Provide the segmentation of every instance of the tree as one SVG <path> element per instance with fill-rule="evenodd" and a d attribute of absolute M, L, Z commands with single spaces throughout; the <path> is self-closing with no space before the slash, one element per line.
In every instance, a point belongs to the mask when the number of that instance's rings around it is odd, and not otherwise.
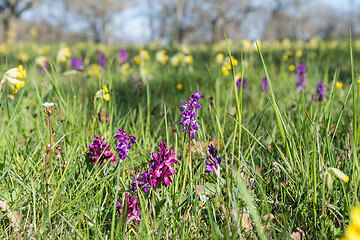
<path fill-rule="evenodd" d="M 0 0 L 0 10 L 1 16 L 0 16 L 3 32 L 2 36 L 6 36 L 6 39 L 8 39 L 10 26 L 12 20 L 20 18 L 21 15 L 28 10 L 32 8 L 41 2 L 41 0 Z"/>
<path fill-rule="evenodd" d="M 95 42 L 108 42 L 113 30 L 108 28 L 115 14 L 116 14 L 123 10 L 126 3 L 115 0 L 65 0 L 66 8 L 68 14 L 72 14 L 71 19 L 78 22 L 81 21 L 85 23 L 84 28 L 90 30 L 91 37 L 93 38 Z"/>

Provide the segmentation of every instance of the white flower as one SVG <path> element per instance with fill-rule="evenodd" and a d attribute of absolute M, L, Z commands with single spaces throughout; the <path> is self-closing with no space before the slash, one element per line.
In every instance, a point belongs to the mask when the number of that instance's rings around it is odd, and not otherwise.
<path fill-rule="evenodd" d="M 50 103 L 46 102 L 41 104 L 43 105 L 43 106 L 47 108 L 54 106 L 54 103 Z"/>

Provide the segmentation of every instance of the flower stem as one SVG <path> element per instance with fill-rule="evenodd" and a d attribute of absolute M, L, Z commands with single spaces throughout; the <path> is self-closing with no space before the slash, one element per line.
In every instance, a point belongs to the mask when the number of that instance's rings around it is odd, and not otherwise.
<path fill-rule="evenodd" d="M 189 128 L 189 145 L 188 150 L 189 148 L 188 160 L 190 175 L 190 191 L 192 188 L 192 164 L 191 160 L 192 162 L 191 155 L 191 132 Z"/>
<path fill-rule="evenodd" d="M 52 152 L 52 132 L 51 127 L 50 114 L 48 117 L 49 133 L 49 139 L 50 143 L 49 152 L 49 156 L 50 172 L 50 176 L 52 176 L 52 158 L 51 160 Z M 54 191 L 52 181 L 52 177 L 50 177 L 50 181 L 52 192 L 52 196 L 54 193 Z"/>
<path fill-rule="evenodd" d="M 46 191 L 47 203 L 47 207 L 49 207 L 49 201 L 48 186 L 48 182 L 47 178 L 48 180 L 47 173 L 47 157 L 48 153 L 46 153 L 45 158 L 45 187 Z"/>

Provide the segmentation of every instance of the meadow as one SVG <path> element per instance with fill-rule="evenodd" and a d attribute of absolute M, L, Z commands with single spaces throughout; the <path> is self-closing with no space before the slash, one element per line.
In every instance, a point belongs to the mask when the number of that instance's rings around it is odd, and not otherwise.
<path fill-rule="evenodd" d="M 324 41 L 314 38 L 308 41 L 292 41 L 252 42 L 248 40 L 236 43 L 227 40 L 214 45 L 176 45 L 165 47 L 156 42 L 145 46 L 108 46 L 90 43 L 51 45 L 28 43 L 14 45 L 0 44 L 0 123 L 0 239 L 243 239 L 360 239 L 359 202 L 359 116 L 360 80 L 359 73 L 360 39 Z"/>

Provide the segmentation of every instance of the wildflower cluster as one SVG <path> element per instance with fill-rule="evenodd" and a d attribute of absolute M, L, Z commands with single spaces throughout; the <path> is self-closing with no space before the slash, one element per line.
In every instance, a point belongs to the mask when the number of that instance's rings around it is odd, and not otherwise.
<path fill-rule="evenodd" d="M 184 101 L 181 102 L 183 103 L 180 107 L 180 108 L 182 112 L 181 116 L 182 120 L 180 124 L 183 126 L 182 132 L 183 132 L 188 129 L 190 132 L 191 138 L 194 139 L 196 138 L 195 131 L 199 129 L 198 124 L 197 126 L 198 121 L 196 119 L 196 109 L 200 109 L 202 107 L 201 106 L 198 102 L 201 96 L 199 91 L 193 94 L 188 102 Z"/>
<path fill-rule="evenodd" d="M 241 85 L 243 90 L 244 89 L 245 89 L 247 85 L 247 78 L 245 77 L 242 78 L 240 73 L 239 72 L 236 76 L 237 79 L 236 84 L 237 89 L 240 89 Z"/>
<path fill-rule="evenodd" d="M 320 101 L 320 102 L 324 100 L 327 96 L 325 89 L 326 86 L 323 83 L 323 81 L 319 81 L 321 82 L 318 82 L 315 94 L 315 101 Z"/>
<path fill-rule="evenodd" d="M 296 84 L 297 88 L 300 92 L 303 91 L 306 85 L 306 72 L 307 68 L 306 64 L 300 64 L 297 68 L 296 75 L 297 79 Z"/>
<path fill-rule="evenodd" d="M 157 153 L 153 152 L 152 154 L 152 158 L 149 164 L 149 168 L 148 173 L 150 182 L 154 189 L 157 189 L 160 184 L 166 187 L 171 184 L 172 180 L 171 176 L 177 172 L 172 166 L 174 163 L 178 163 L 178 159 L 175 159 L 175 154 L 173 149 L 167 149 L 167 143 L 161 142 L 157 149 Z"/>
<path fill-rule="evenodd" d="M 116 150 L 119 154 L 119 158 L 122 160 L 124 160 L 127 156 L 128 150 L 130 150 L 132 146 L 136 143 L 136 137 L 134 136 L 128 136 L 128 133 L 120 128 L 119 127 L 119 131 L 115 133 L 117 134 L 114 138 L 114 139 L 119 142 L 116 145 Z"/>
<path fill-rule="evenodd" d="M 98 90 L 95 94 L 95 99 L 97 98 L 101 98 L 105 100 L 105 101 L 109 101 L 110 100 L 110 96 L 108 88 L 105 86 L 103 86 L 102 89 Z"/>
<path fill-rule="evenodd" d="M 12 68 L 10 69 L 6 72 L 5 73 L 0 83 L 0 91 L 2 86 L 6 81 L 11 89 L 12 93 L 13 94 L 17 93 L 19 89 L 25 86 L 25 81 L 21 80 L 24 78 L 26 78 L 27 74 L 25 68 L 24 70 L 22 65 L 20 65 L 16 68 Z"/>
<path fill-rule="evenodd" d="M 163 65 L 164 65 L 168 62 L 169 58 L 170 57 L 166 54 L 166 50 L 160 50 L 157 52 L 156 53 L 155 57 L 157 61 L 158 61 Z"/>
<path fill-rule="evenodd" d="M 267 80 L 267 78 L 268 77 L 264 76 L 261 81 L 262 88 L 260 89 L 263 91 L 268 92 L 269 88 L 269 84 Z"/>
<path fill-rule="evenodd" d="M 72 57 L 71 60 L 70 64 L 72 69 L 74 70 L 78 70 L 80 71 L 84 69 L 84 64 L 82 60 L 82 59 L 76 57 Z"/>
<path fill-rule="evenodd" d="M 350 216 L 350 222 L 349 226 L 346 230 L 345 235 L 345 237 L 340 240 L 356 240 L 360 239 L 360 206 L 358 205 L 352 209 Z"/>
<path fill-rule="evenodd" d="M 99 137 L 95 137 L 92 144 L 89 144 L 89 150 L 87 154 L 92 162 L 95 164 L 101 164 L 105 161 L 109 159 L 111 159 L 111 162 L 115 162 L 117 160 L 116 159 L 115 155 L 110 152 L 110 143 L 109 145 L 106 141 L 104 144 L 104 140 L 106 139 L 102 139 Z"/>
<path fill-rule="evenodd" d="M 238 64 L 238 60 L 233 57 L 231 57 L 231 60 L 228 56 L 223 62 L 221 69 L 221 75 L 227 76 L 227 74 L 228 76 L 232 67 L 233 66 L 231 65 L 236 66 Z M 232 62 L 232 65 L 231 64 Z"/>
<path fill-rule="evenodd" d="M 130 193 L 126 193 L 125 196 L 124 203 L 124 207 L 118 200 L 117 205 L 116 205 L 119 212 L 119 213 L 123 213 L 124 211 L 125 206 L 127 206 L 127 211 L 126 211 L 128 216 L 127 223 L 128 225 L 132 220 L 136 220 L 139 224 L 140 222 L 140 217 L 142 212 L 140 211 L 139 210 L 138 202 L 138 198 L 129 194 Z"/>
<path fill-rule="evenodd" d="M 214 148 L 212 144 L 210 145 L 208 145 L 209 151 L 210 154 L 207 154 L 206 156 L 209 161 L 206 161 L 206 168 L 205 172 L 208 173 L 214 171 L 216 176 L 219 177 L 220 175 L 220 169 L 221 157 L 217 157 L 218 153 L 218 150 Z"/>
<path fill-rule="evenodd" d="M 117 59 L 119 63 L 124 63 L 128 61 L 128 55 L 126 50 L 122 48 L 122 49 L 119 50 L 118 57 Z"/>

